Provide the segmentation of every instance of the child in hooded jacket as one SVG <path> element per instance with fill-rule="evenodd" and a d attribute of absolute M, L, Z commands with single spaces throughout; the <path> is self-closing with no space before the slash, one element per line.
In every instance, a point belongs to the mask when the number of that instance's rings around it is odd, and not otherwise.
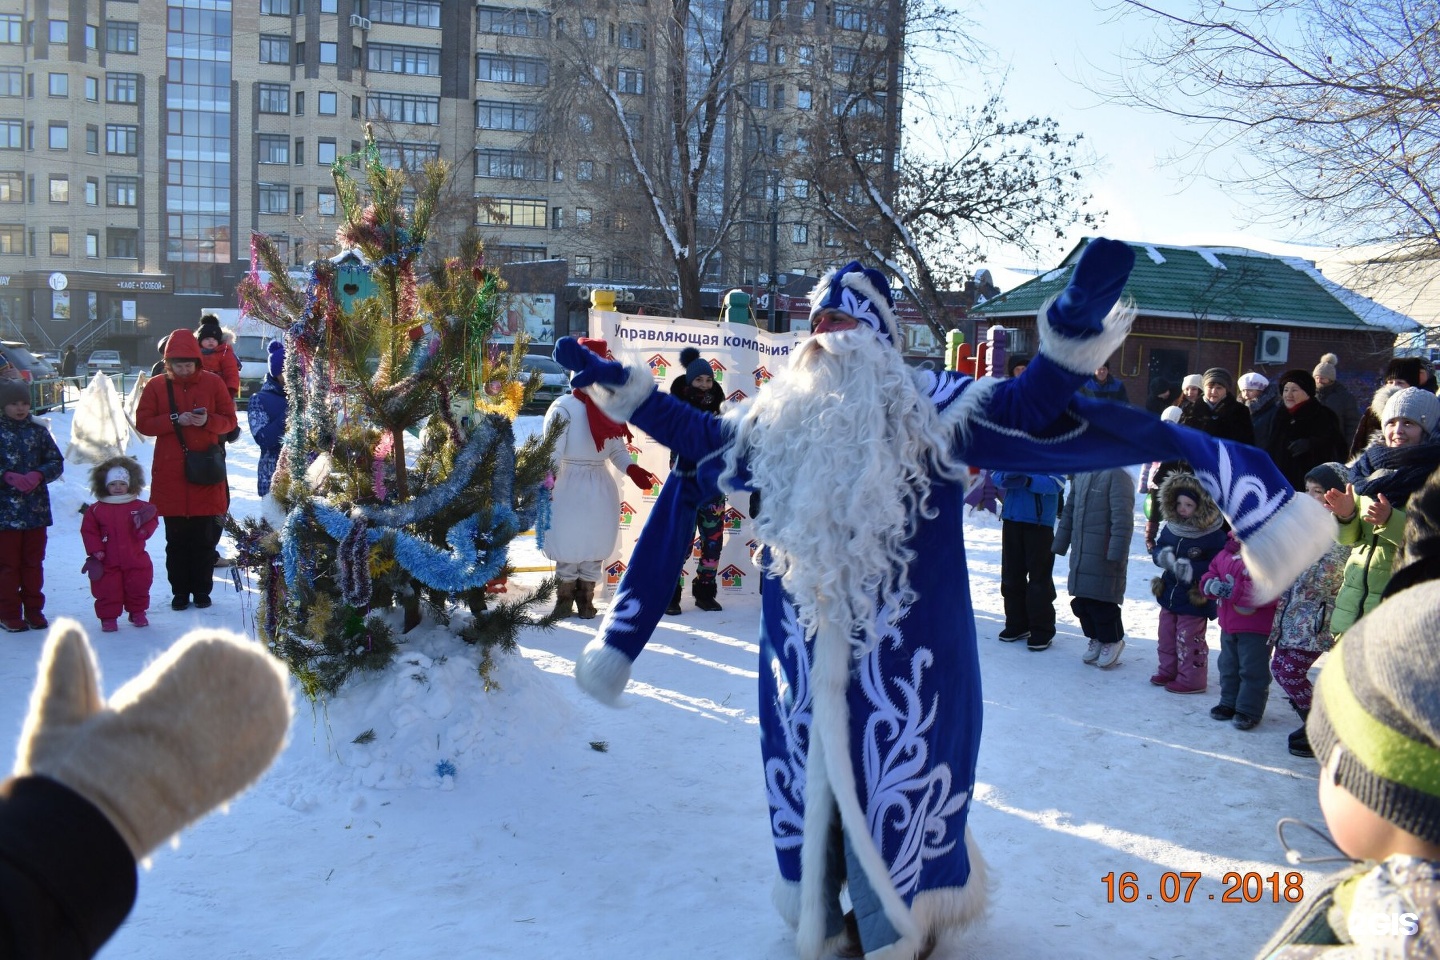
<path fill-rule="evenodd" d="M 1269 667 L 1270 648 L 1268 641 L 1275 615 L 1276 601 L 1258 605 L 1254 599 L 1255 587 L 1240 553 L 1241 543 L 1230 530 L 1224 545 L 1200 580 L 1200 594 L 1218 598 L 1218 616 L 1221 628 L 1221 650 L 1217 664 L 1220 681 L 1220 702 L 1209 712 L 1213 720 L 1231 721 L 1238 730 L 1249 730 L 1257 726 L 1263 716 L 1271 678 Z"/>
<path fill-rule="evenodd" d="M 1289 753 L 1302 757 L 1314 757 L 1304 725 L 1311 708 L 1313 689 L 1307 673 L 1320 656 L 1335 645 L 1330 623 L 1337 595 L 1343 582 L 1345 564 L 1350 552 L 1350 546 L 1336 542 L 1318 561 L 1279 596 L 1269 640 L 1275 651 L 1271 664 L 1271 674 L 1301 719 L 1301 727 L 1289 735 Z M 1305 476 L 1306 494 L 1323 503 L 1326 490 L 1345 490 L 1345 466 L 1336 461 L 1315 466 Z"/>
<path fill-rule="evenodd" d="M 141 466 L 130 457 L 118 456 L 106 460 L 91 471 L 91 489 L 98 500 L 86 509 L 80 530 L 88 558 L 82 569 L 90 578 L 96 616 L 101 620 L 102 632 L 116 632 L 119 613 L 126 611 L 132 624 L 138 627 L 148 627 L 147 614 L 153 577 L 153 566 L 145 544 L 158 527 L 158 513 L 154 506 L 139 497 L 145 482 Z"/>
<path fill-rule="evenodd" d="M 1157 494 L 1162 521 L 1151 556 L 1164 573 L 1151 584 L 1161 608 L 1158 633 L 1159 668 L 1149 681 L 1175 694 L 1204 693 L 1208 683 L 1208 645 L 1206 639 L 1208 621 L 1216 616 L 1215 602 L 1208 597 L 1192 595 L 1197 581 L 1226 543 L 1225 523 L 1217 505 L 1192 474 L 1182 472 L 1169 474 Z"/>
<path fill-rule="evenodd" d="M 30 385 L 20 380 L 0 379 L 0 628 L 12 633 L 49 626 L 44 613 L 44 558 L 52 519 L 48 484 L 60 478 L 63 471 L 63 458 L 47 426 L 31 417 Z"/>
<path fill-rule="evenodd" d="M 234 399 L 238 399 L 240 392 L 240 365 L 231 345 L 234 336 L 222 328 L 217 317 L 206 315 L 194 334 L 201 350 L 200 368 L 220 376 Z"/>

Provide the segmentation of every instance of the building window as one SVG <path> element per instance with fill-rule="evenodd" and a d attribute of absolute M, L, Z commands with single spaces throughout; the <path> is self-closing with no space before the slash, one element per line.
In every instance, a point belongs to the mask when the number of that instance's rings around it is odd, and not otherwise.
<path fill-rule="evenodd" d="M 261 134 L 258 141 L 257 162 L 263 164 L 289 164 L 289 137 L 282 135 L 271 135 Z"/>
<path fill-rule="evenodd" d="M 544 157 L 538 154 L 515 150 L 493 149 L 483 149 L 476 151 L 475 176 L 483 178 L 507 178 L 540 181 L 546 180 L 547 165 Z"/>
<path fill-rule="evenodd" d="M 333 14 L 337 12 L 337 0 L 320 0 L 320 11 L 323 15 L 324 13 Z"/>
<path fill-rule="evenodd" d="M 616 78 L 617 88 L 620 93 L 640 95 L 644 93 L 644 71 L 633 69 L 621 68 L 617 70 Z"/>
<path fill-rule="evenodd" d="M 125 259 L 138 259 L 138 230 L 130 228 L 109 228 L 106 233 L 106 256 L 110 258 Z"/>
<path fill-rule="evenodd" d="M 330 189 L 320 189 L 317 194 L 317 210 L 320 216 L 334 216 L 336 211 L 336 199 L 334 191 Z"/>
<path fill-rule="evenodd" d="M 261 15 L 292 16 L 292 11 L 291 0 L 260 0 L 260 11 Z"/>
<path fill-rule="evenodd" d="M 622 23 L 619 29 L 619 46 L 626 49 L 636 49 L 643 50 L 646 46 L 644 25 L 639 23 Z"/>
<path fill-rule="evenodd" d="M 294 115 L 299 116 L 303 116 L 305 112 L 305 95 L 303 90 L 295 93 L 294 104 Z"/>
<path fill-rule="evenodd" d="M 24 75 L 22 67 L 17 66 L 13 67 L 0 67 L 0 97 L 11 98 L 18 98 L 23 96 Z"/>
<path fill-rule="evenodd" d="M 54 44 L 68 44 L 68 21 L 51 19 L 48 24 L 48 35 L 49 43 Z"/>
<path fill-rule="evenodd" d="M 808 226 L 805 224 L 792 224 L 791 231 L 791 242 L 795 245 L 804 245 L 808 243 Z"/>
<path fill-rule="evenodd" d="M 290 60 L 291 41 L 289 37 L 262 34 L 259 39 L 259 59 L 261 63 L 288 64 Z"/>
<path fill-rule="evenodd" d="M 504 244 L 498 244 L 486 247 L 487 260 L 499 264 L 537 261 L 547 259 L 547 247 L 539 245 Z"/>
<path fill-rule="evenodd" d="M 576 170 L 576 177 L 578 181 L 586 182 L 593 181 L 594 177 L 594 169 L 595 165 L 593 160 L 582 159 L 577 161 Z"/>
<path fill-rule="evenodd" d="M 0 254 L 11 255 L 23 255 L 25 251 L 25 229 L 23 224 L 0 224 Z"/>
<path fill-rule="evenodd" d="M 99 181 L 95 178 L 87 178 L 85 185 L 85 204 L 91 206 L 97 206 L 99 202 L 98 198 L 99 190 Z"/>
<path fill-rule="evenodd" d="M 52 175 L 49 180 L 49 198 L 51 203 L 69 203 L 69 181 L 68 176 L 62 176 Z"/>
<path fill-rule="evenodd" d="M 333 65 L 337 63 L 338 55 L 338 44 L 334 42 L 322 41 L 319 44 L 319 60 L 322 65 Z"/>
<path fill-rule="evenodd" d="M 84 78 L 85 100 L 93 102 L 98 102 L 99 96 L 99 85 L 98 78 L 88 76 Z"/>
<path fill-rule="evenodd" d="M 261 183 L 258 187 L 259 213 L 264 214 L 287 214 L 289 210 L 290 187 L 286 184 L 271 184 Z"/>
<path fill-rule="evenodd" d="M 20 44 L 22 35 L 22 16 L 18 14 L 0 14 L 0 44 Z"/>
<path fill-rule="evenodd" d="M 885 20 L 864 7 L 844 4 L 834 4 L 834 24 L 841 29 L 868 33 L 873 35 L 884 36 L 886 32 Z"/>
<path fill-rule="evenodd" d="M 518 227 L 535 227 L 544 228 L 547 224 L 547 202 L 543 199 L 511 198 L 490 198 L 482 197 L 477 199 L 477 224 L 483 224 Z"/>
<path fill-rule="evenodd" d="M 542 59 L 501 55 L 489 52 L 478 54 L 476 80 L 539 86 L 548 84 L 548 63 Z"/>
<path fill-rule="evenodd" d="M 139 74 L 129 73 L 111 72 L 106 74 L 106 101 L 110 103 L 136 103 L 138 98 Z"/>
<path fill-rule="evenodd" d="M 369 18 L 375 23 L 383 23 L 436 28 L 440 27 L 441 0 L 371 0 L 369 7 Z"/>
<path fill-rule="evenodd" d="M 106 154 L 111 155 L 119 155 L 132 156 L 138 154 L 138 129 L 137 125 L 115 124 L 106 124 Z"/>
<path fill-rule="evenodd" d="M 338 109 L 338 96 L 336 92 L 330 91 L 322 91 L 317 94 L 317 112 L 323 116 L 336 116 Z"/>
<path fill-rule="evenodd" d="M 557 230 L 563 229 L 564 223 L 563 212 L 563 208 L 559 207 L 554 207 L 551 211 L 551 228 Z"/>
<path fill-rule="evenodd" d="M 476 126 L 481 129 L 523 132 L 535 132 L 539 127 L 540 110 L 539 106 L 496 101 L 479 100 L 476 104 Z"/>
<path fill-rule="evenodd" d="M 294 144 L 294 161 L 295 165 L 304 165 L 304 138 L 296 138 Z"/>
<path fill-rule="evenodd" d="M 107 53 L 128 54 L 138 54 L 138 42 L 139 24 L 134 22 L 106 21 L 105 48 Z"/>
<path fill-rule="evenodd" d="M 813 93 L 810 89 L 801 87 L 796 90 L 796 108 L 804 110 L 808 110 L 812 108 L 813 100 Z"/>
<path fill-rule="evenodd" d="M 49 248 L 50 254 L 56 256 L 69 256 L 70 252 L 69 233 L 68 228 L 51 228 Z"/>
<path fill-rule="evenodd" d="M 0 149 L 23 149 L 23 129 L 21 120 L 0 120 Z"/>
<path fill-rule="evenodd" d="M 98 32 L 96 26 L 87 24 L 84 29 L 85 47 L 90 50 L 94 50 L 98 49 Z"/>
<path fill-rule="evenodd" d="M 572 272 L 577 277 L 583 277 L 587 278 L 592 276 L 592 257 L 588 255 L 575 255 L 572 260 Z"/>
<path fill-rule="evenodd" d="M 493 34 L 524 37 L 544 37 L 548 32 L 543 14 L 539 11 L 482 6 L 477 8 L 477 32 L 481 34 Z"/>
<path fill-rule="evenodd" d="M 575 223 L 577 227 L 589 225 L 592 221 L 593 217 L 593 208 L 577 207 L 575 211 Z"/>
<path fill-rule="evenodd" d="M 68 97 L 69 91 L 69 87 L 68 83 L 69 79 L 68 74 L 62 73 L 50 73 L 48 77 L 48 92 L 51 97 Z"/>
<path fill-rule="evenodd" d="M 85 133 L 86 139 L 86 154 L 99 155 L 99 128 L 95 125 L 87 125 Z"/>
<path fill-rule="evenodd" d="M 768 45 L 764 42 L 756 42 L 750 47 L 748 60 L 751 62 L 764 64 L 769 62 L 769 52 Z"/>
<path fill-rule="evenodd" d="M 438 48 L 388 44 L 370 43 L 367 48 L 367 57 L 368 69 L 379 72 L 416 75 L 438 76 L 440 71 L 440 56 Z"/>
<path fill-rule="evenodd" d="M 99 236 L 98 231 L 91 230 L 86 232 L 85 243 L 85 256 L 88 258 L 97 258 L 99 254 Z"/>
<path fill-rule="evenodd" d="M 367 95 L 366 108 L 368 119 L 382 119 L 392 122 L 415 124 L 434 125 L 439 123 L 440 97 L 396 93 L 372 92 Z"/>
<path fill-rule="evenodd" d="M 106 180 L 106 206 L 111 207 L 125 207 L 132 208 L 137 206 L 139 181 L 138 177 L 128 176 L 108 176 Z"/>
<path fill-rule="evenodd" d="M 289 109 L 290 95 L 290 89 L 289 84 L 277 83 L 259 83 L 258 88 L 258 109 L 260 113 L 269 114 L 287 114 Z"/>
<path fill-rule="evenodd" d="M 748 86 L 748 97 L 750 106 L 755 109 L 769 109 L 769 84 L 764 81 L 753 81 Z"/>
<path fill-rule="evenodd" d="M 768 21 L 774 18 L 775 12 L 775 0 L 753 0 L 752 5 L 751 17 L 753 20 Z"/>
<path fill-rule="evenodd" d="M 792 183 L 791 188 L 792 196 L 796 199 L 808 199 L 810 189 L 808 180 L 800 179 L 795 179 Z"/>
<path fill-rule="evenodd" d="M 333 165 L 337 158 L 337 149 L 336 140 L 329 138 L 321 138 L 317 144 L 317 162 L 321 165 L 328 166 Z"/>
<path fill-rule="evenodd" d="M 51 122 L 48 129 L 48 145 L 50 150 L 68 150 L 68 124 Z"/>
<path fill-rule="evenodd" d="M 421 169 L 425 163 L 439 159 L 439 147 L 437 143 L 401 141 L 377 141 L 376 145 L 382 162 L 388 167 L 415 171 Z"/>
<path fill-rule="evenodd" d="M 24 198 L 23 175 L 21 171 L 0 171 L 0 203 L 22 203 Z"/>

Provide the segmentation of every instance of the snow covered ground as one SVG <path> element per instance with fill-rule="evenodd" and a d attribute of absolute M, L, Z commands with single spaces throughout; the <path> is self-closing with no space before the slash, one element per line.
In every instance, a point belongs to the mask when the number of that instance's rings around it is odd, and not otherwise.
<path fill-rule="evenodd" d="M 572 664 L 598 620 L 525 635 L 522 654 L 500 664 L 498 691 L 482 692 L 471 649 L 435 627 L 414 631 L 392 670 L 354 684 L 326 708 L 300 704 L 288 748 L 261 785 L 154 855 L 132 916 L 101 955 L 105 960 L 187 958 L 669 958 L 772 960 L 794 957 L 790 934 L 769 903 L 773 873 L 756 728 L 756 600 L 743 600 L 718 613 L 667 618 L 637 667 L 622 710 L 585 699 L 571 679 Z M 1266 881 L 1260 902 L 1224 902 L 1227 873 L 1288 873 L 1273 827 L 1286 814 L 1319 824 L 1315 763 L 1288 755 L 1285 737 L 1297 720 L 1274 688 L 1263 724 L 1248 733 L 1209 719 L 1211 695 L 1180 697 L 1151 686 L 1157 610 L 1147 586 L 1154 571 L 1136 532 L 1125 615 L 1130 640 L 1120 665 L 1106 672 L 1080 663 L 1085 642 L 1067 608 L 1064 558 L 1057 561 L 1062 629 L 1052 649 L 1038 653 L 993 639 L 1001 627 L 998 520 L 975 513 L 966 534 L 986 696 L 986 727 L 971 825 L 993 873 L 989 919 L 936 952 L 949 958 L 1231 958 L 1252 956 L 1288 910 Z M 56 514 L 47 560 L 47 614 L 76 617 L 92 634 L 111 690 L 182 633 L 196 626 L 248 629 L 259 597 L 251 583 L 237 593 L 221 569 L 212 609 L 172 613 L 163 573 L 163 539 L 151 541 L 158 572 L 149 627 L 101 636 L 84 575 L 77 508 L 87 497 L 84 469 L 73 466 L 50 490 Z M 0 635 L 0 733 L 18 737 L 42 635 Z M 234 510 L 255 513 L 254 450 L 247 439 L 230 449 Z M 1200 873 L 1188 902 L 1162 903 L 1163 873 Z M 1137 902 L 1108 902 L 1102 876 L 1135 874 Z M 511 557 L 520 567 L 544 562 L 528 540 Z M 71 413 L 48 418 L 63 450 Z M 512 591 L 541 578 L 527 573 L 512 580 Z M 523 418 L 517 433 L 536 429 L 539 418 Z M 150 447 L 138 445 L 132 451 L 148 466 Z"/>

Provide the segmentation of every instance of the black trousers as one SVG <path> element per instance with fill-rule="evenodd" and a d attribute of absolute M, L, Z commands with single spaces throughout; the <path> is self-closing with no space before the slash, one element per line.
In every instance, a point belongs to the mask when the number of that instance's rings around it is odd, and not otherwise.
<path fill-rule="evenodd" d="M 181 517 L 168 516 L 164 518 L 166 543 L 166 570 L 172 593 L 178 597 L 209 598 L 213 585 L 216 551 L 223 529 L 220 516 Z"/>
<path fill-rule="evenodd" d="M 1054 555 L 1051 549 L 1054 537 L 1054 529 L 1044 525 L 1005 520 L 1002 525 L 1001 586 L 1007 633 L 1029 632 L 1032 638 L 1049 639 L 1054 638 L 1056 617 L 1054 603 L 1057 596 L 1053 580 Z"/>
<path fill-rule="evenodd" d="M 1115 642 L 1123 639 L 1124 629 L 1121 617 L 1121 605 L 1113 602 L 1080 597 L 1073 597 L 1071 603 L 1072 610 L 1079 621 L 1084 635 L 1088 638 L 1097 640 L 1103 643 Z"/>

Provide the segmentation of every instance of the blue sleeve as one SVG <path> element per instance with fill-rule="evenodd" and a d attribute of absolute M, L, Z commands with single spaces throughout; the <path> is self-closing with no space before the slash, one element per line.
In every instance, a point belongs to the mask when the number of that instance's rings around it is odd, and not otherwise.
<path fill-rule="evenodd" d="M 1064 490 L 1064 477 L 1048 474 L 1031 474 L 1027 476 L 1029 489 L 1038 495 L 1047 496 L 1056 496 Z"/>
<path fill-rule="evenodd" d="M 700 465 L 702 476 L 714 473 L 717 477 L 720 455 L 732 442 L 730 429 L 720 417 L 700 410 L 674 397 L 656 390 L 652 393 L 629 418 L 629 422 L 649 435 L 684 459 Z"/>
<path fill-rule="evenodd" d="M 986 404 L 984 416 L 991 424 L 1004 430 L 1013 430 L 1036 435 L 1053 424 L 1063 413 L 1084 380 L 1083 375 L 1069 372 L 1045 354 L 1040 352 L 1020 376 L 1000 381 L 994 385 Z"/>
<path fill-rule="evenodd" d="M 1024 489 L 1030 485 L 1030 476 L 1026 474 L 1006 471 L 993 471 L 990 478 L 994 484 L 1004 489 Z"/>

